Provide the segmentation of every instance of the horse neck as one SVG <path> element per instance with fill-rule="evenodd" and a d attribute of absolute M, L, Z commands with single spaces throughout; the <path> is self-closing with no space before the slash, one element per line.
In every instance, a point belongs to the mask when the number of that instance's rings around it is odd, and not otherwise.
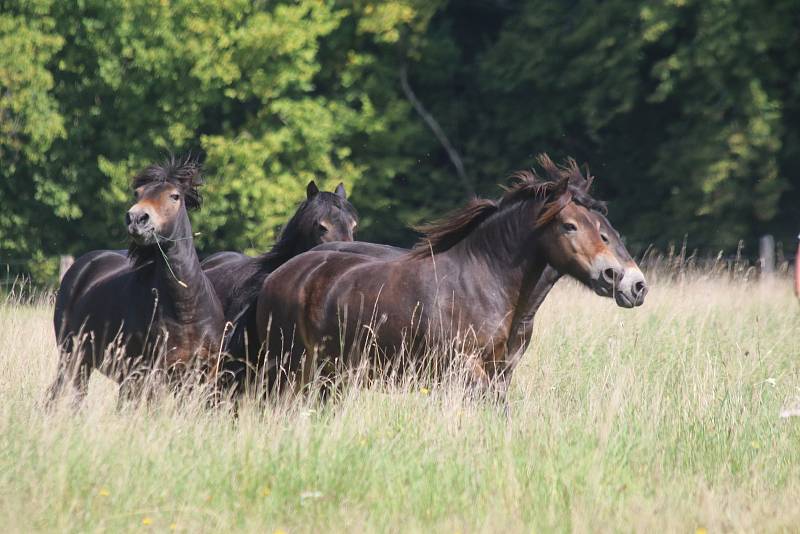
<path fill-rule="evenodd" d="M 533 230 L 534 209 L 524 203 L 518 203 L 503 209 L 490 217 L 460 242 L 450 249 L 438 255 L 452 259 L 459 270 L 459 277 L 463 284 L 501 296 L 507 309 L 515 317 L 518 311 L 527 307 L 547 265 L 546 260 L 539 251 L 537 235 Z"/>
<path fill-rule="evenodd" d="M 175 232 L 176 237 L 161 242 L 162 253 L 156 259 L 156 275 L 159 285 L 164 288 L 174 308 L 178 320 L 184 322 L 196 321 L 198 313 L 214 309 L 202 301 L 209 299 L 213 300 L 216 298 L 202 270 L 193 241 L 190 224 L 186 215 L 185 221 L 179 222 L 179 231 Z"/>
<path fill-rule="evenodd" d="M 521 357 L 531 339 L 532 332 L 535 315 L 544 300 L 561 276 L 554 268 L 547 266 L 542 272 L 538 278 L 530 277 L 527 283 L 531 284 L 528 290 L 521 291 L 522 296 L 513 316 L 507 344 L 507 349 L 513 360 Z"/>
<path fill-rule="evenodd" d="M 260 270 L 266 274 L 270 273 L 295 256 L 307 251 L 318 244 L 303 236 L 302 227 L 300 219 L 306 214 L 306 209 L 302 205 L 285 226 L 277 241 L 270 250 L 259 257 Z"/>

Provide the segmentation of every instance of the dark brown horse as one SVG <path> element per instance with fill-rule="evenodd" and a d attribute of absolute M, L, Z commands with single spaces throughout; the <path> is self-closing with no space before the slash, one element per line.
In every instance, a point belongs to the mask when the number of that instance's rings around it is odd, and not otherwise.
<path fill-rule="evenodd" d="M 285 264 L 266 280 L 258 300 L 258 333 L 268 346 L 266 365 L 273 383 L 303 385 L 315 374 L 327 376 L 334 372 L 335 363 L 354 364 L 359 357 L 361 333 L 369 330 L 371 358 L 390 363 L 400 353 L 413 358 L 431 348 L 448 346 L 456 336 L 467 337 L 478 356 L 468 362 L 473 385 L 483 388 L 493 386 L 502 395 L 528 342 L 534 314 L 559 277 L 565 273 L 593 289 L 599 296 L 612 297 L 622 308 L 642 305 L 647 290 L 644 277 L 605 216 L 605 205 L 589 196 L 590 177 L 584 177 L 572 159 L 560 168 L 544 155 L 539 160 L 547 180 L 532 172 L 519 172 L 500 201 L 476 200 L 450 216 L 425 228 L 426 237 L 410 253 L 398 254 L 396 250 L 359 244 L 323 245 L 340 251 L 314 250 Z"/>
<path fill-rule="evenodd" d="M 200 164 L 189 158 L 150 166 L 133 179 L 136 202 L 124 216 L 131 242 L 127 259 L 116 251 L 93 251 L 79 258 L 65 274 L 57 295 L 54 316 L 55 331 L 61 353 L 57 375 L 47 394 L 50 400 L 56 399 L 68 385 L 75 389 L 77 403 L 85 396 L 89 377 L 93 369 L 98 369 L 124 386 L 122 397 L 136 393 L 146 376 L 157 367 L 170 371 L 174 376 L 187 367 L 197 365 L 215 369 L 223 337 L 224 323 L 222 307 L 210 282 L 203 272 L 193 244 L 193 234 L 187 211 L 201 206 L 198 188 L 202 183 Z"/>
<path fill-rule="evenodd" d="M 220 252 L 206 258 L 202 263 L 202 268 L 211 281 L 221 301 L 226 319 L 234 325 L 226 349 L 231 359 L 225 362 L 224 370 L 228 376 L 226 382 L 233 386 L 242 381 L 246 369 L 253 369 L 257 363 L 260 346 L 255 318 L 256 299 L 266 276 L 292 258 L 322 243 L 341 241 L 352 241 L 359 220 L 355 209 L 347 200 L 344 185 L 340 183 L 332 193 L 320 191 L 312 180 L 307 186 L 307 196 L 283 229 L 277 243 L 267 252 L 255 258 L 233 251 Z"/>

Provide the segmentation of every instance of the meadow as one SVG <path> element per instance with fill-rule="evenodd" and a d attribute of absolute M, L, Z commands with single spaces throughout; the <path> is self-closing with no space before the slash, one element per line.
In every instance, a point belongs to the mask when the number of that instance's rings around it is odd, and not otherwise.
<path fill-rule="evenodd" d="M 86 405 L 75 414 L 65 405 L 49 413 L 42 409 L 43 392 L 54 374 L 56 355 L 49 298 L 8 298 L 0 306 L 0 528 L 5 532 L 213 532 L 230 530 L 260 532 L 537 532 L 656 531 L 660 532 L 793 531 L 800 525 L 800 308 L 787 278 L 759 282 L 699 275 L 682 277 L 651 277 L 651 291 L 643 307 L 625 311 L 566 280 L 559 283 L 537 316 L 534 340 L 512 381 L 508 415 L 491 403 L 470 399 L 457 383 L 433 388 L 421 383 L 348 388 L 340 401 L 322 406 L 302 399 L 265 406 L 245 401 L 235 421 L 226 410 L 206 410 L 201 402 L 179 404 L 167 396 L 152 405 L 116 410 L 116 386 L 100 375 L 94 375 Z"/>

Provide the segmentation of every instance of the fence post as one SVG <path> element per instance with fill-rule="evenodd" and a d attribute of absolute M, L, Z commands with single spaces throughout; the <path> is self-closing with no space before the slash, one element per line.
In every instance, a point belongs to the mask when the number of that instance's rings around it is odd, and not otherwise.
<path fill-rule="evenodd" d="M 74 257 L 71 255 L 60 255 L 59 272 L 59 281 L 62 280 L 66 272 L 69 268 L 74 262 Z"/>
<path fill-rule="evenodd" d="M 796 255 L 795 260 L 795 292 L 797 297 L 800 298 L 800 235 L 798 235 L 798 243 Z"/>
<path fill-rule="evenodd" d="M 773 235 L 768 234 L 761 237 L 759 241 L 759 262 L 762 274 L 772 274 L 775 269 L 775 245 Z"/>

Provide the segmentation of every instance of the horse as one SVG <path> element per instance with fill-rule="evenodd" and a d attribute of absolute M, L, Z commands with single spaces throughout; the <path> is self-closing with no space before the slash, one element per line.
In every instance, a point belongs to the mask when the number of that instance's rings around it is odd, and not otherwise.
<path fill-rule="evenodd" d="M 322 243 L 341 241 L 352 242 L 358 225 L 358 214 L 347 198 L 345 187 L 340 182 L 333 192 L 321 191 L 312 180 L 306 187 L 306 197 L 283 229 L 277 241 L 269 251 L 256 257 L 230 251 L 215 253 L 202 262 L 202 268 L 211 281 L 222 303 L 224 315 L 234 326 L 226 347 L 229 358 L 224 365 L 226 380 L 232 388 L 238 387 L 248 370 L 256 368 L 260 347 L 255 319 L 255 302 L 264 280 L 269 274 L 292 258 Z"/>
<path fill-rule="evenodd" d="M 531 340 L 535 315 L 549 292 L 563 275 L 549 265 L 544 270 L 531 293 L 532 297 L 528 299 L 527 308 L 517 312 L 520 318 L 510 335 L 506 349 L 512 361 L 516 361 L 523 353 Z M 398 258 L 411 252 L 409 249 L 390 245 L 355 241 L 353 242 L 333 242 L 317 246 L 311 250 L 320 251 L 334 251 L 365 255 L 373 258 L 382 259 Z"/>
<path fill-rule="evenodd" d="M 346 243 L 319 247 L 284 264 L 266 279 L 257 300 L 258 333 L 267 350 L 265 361 L 272 389 L 299 390 L 315 377 L 332 380 L 339 365 L 354 366 L 364 357 L 383 367 L 399 359 L 419 360 L 435 348 L 448 348 L 457 336 L 467 337 L 476 356 L 465 362 L 472 388 L 504 398 L 513 371 L 527 347 L 536 310 L 561 276 L 569 275 L 601 296 L 613 298 L 623 309 L 642 305 L 647 291 L 645 278 L 608 220 L 606 204 L 591 197 L 589 191 L 593 178 L 588 172 L 584 175 L 573 158 L 558 166 L 544 153 L 537 158 L 543 174 L 535 170 L 517 172 L 499 200 L 476 199 L 443 219 L 422 228 L 425 237 L 412 249 L 404 253 L 390 247 Z M 372 339 L 367 356 L 357 351 L 365 330 Z"/>
<path fill-rule="evenodd" d="M 193 242 L 193 235 L 188 212 L 199 208 L 202 200 L 198 188 L 203 184 L 200 164 L 190 157 L 179 159 L 172 157 L 162 164 L 152 164 L 132 179 L 135 202 L 125 214 L 125 222 L 130 239 L 127 257 L 114 250 L 96 250 L 79 257 L 65 274 L 55 299 L 54 324 L 60 355 L 56 377 L 48 391 L 48 404 L 53 403 L 69 385 L 74 389 L 76 406 L 85 397 L 90 375 L 95 368 L 121 384 L 120 400 L 140 394 L 146 376 L 163 367 L 174 380 L 192 366 L 206 367 L 213 379 L 225 328 L 222 306 L 207 276 L 203 273 Z"/>

